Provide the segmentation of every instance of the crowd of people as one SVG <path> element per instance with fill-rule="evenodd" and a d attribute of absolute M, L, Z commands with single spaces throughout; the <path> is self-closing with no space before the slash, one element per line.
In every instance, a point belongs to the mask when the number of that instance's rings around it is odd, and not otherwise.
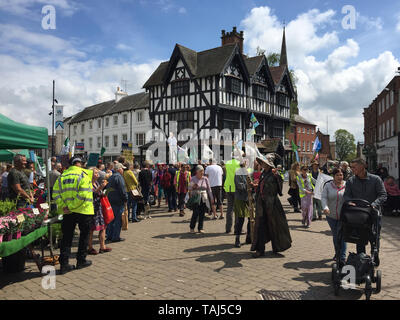
<path fill-rule="evenodd" d="M 63 235 L 60 246 L 60 257 L 61 273 L 90 266 L 92 261 L 87 260 L 87 256 L 111 252 L 110 243 L 121 242 L 122 215 L 127 208 L 129 222 L 134 223 L 151 218 L 150 211 L 151 206 L 160 207 L 163 200 L 168 206 L 168 212 L 173 212 L 184 218 L 188 210 L 192 211 L 189 226 L 189 233 L 196 233 L 204 234 L 204 221 L 207 214 L 211 220 L 225 219 L 225 232 L 230 233 L 233 227 L 235 238 L 234 246 L 241 247 L 240 235 L 246 233 L 245 244 L 250 244 L 255 258 L 265 255 L 265 244 L 271 242 L 274 254 L 290 249 L 292 241 L 285 212 L 279 198 L 283 191 L 284 173 L 281 166 L 274 166 L 275 154 L 270 154 L 263 158 L 257 158 L 252 167 L 245 158 L 235 159 L 219 164 L 212 160 L 207 164 L 190 165 L 178 163 L 174 165 L 145 163 L 141 166 L 137 163 L 130 163 L 123 157 L 105 164 L 100 161 L 96 167 L 87 167 L 83 159 L 76 157 L 71 159 L 69 167 L 64 167 L 55 158 L 51 158 L 50 185 L 50 195 L 53 200 L 52 209 L 65 214 L 62 223 Z M 395 213 L 400 213 L 400 190 L 393 177 L 387 175 L 384 183 L 381 177 L 368 172 L 366 162 L 361 159 L 354 159 L 350 165 L 346 162 L 334 162 L 332 166 L 320 167 L 316 160 L 310 166 L 294 163 L 289 172 L 289 202 L 302 217 L 302 224 L 309 229 L 312 222 L 325 216 L 332 232 L 335 251 L 338 247 L 338 232 L 340 225 L 340 212 L 344 201 L 355 199 L 366 199 L 377 209 L 384 205 L 390 208 Z M 25 156 L 17 155 L 14 159 L 14 166 L 8 164 L 1 170 L 1 199 L 17 199 L 17 207 L 25 207 L 34 202 L 33 188 L 39 184 L 34 166 L 28 163 Z M 69 264 L 72 242 L 76 225 L 78 225 L 80 233 L 76 266 Z M 321 172 L 333 178 L 324 184 L 320 200 L 314 197 L 315 186 Z M 108 225 L 105 221 L 103 210 L 107 210 L 102 200 L 106 196 L 115 218 Z M 94 231 L 99 233 L 99 251 L 93 245 Z M 343 263 L 346 253 L 346 245 L 342 242 L 340 258 Z M 357 252 L 365 252 L 365 247 L 359 246 Z M 247 231 L 243 233 L 243 227 L 247 219 Z M 226 198 L 227 204 L 225 213 L 223 203 Z M 379 168 L 381 174 L 386 174 L 383 169 Z"/>
<path fill-rule="evenodd" d="M 350 201 L 354 199 L 360 199 L 368 201 L 374 209 L 382 211 L 385 210 L 385 206 L 395 206 L 400 198 L 400 191 L 398 187 L 394 182 L 394 177 L 387 177 L 384 183 L 380 176 L 368 172 L 366 162 L 362 159 L 358 158 L 353 160 L 350 165 L 346 162 L 334 162 L 332 168 L 319 168 L 318 162 L 314 161 L 311 166 L 311 171 L 308 166 L 295 163 L 293 164 L 289 173 L 289 193 L 291 196 L 288 200 L 293 207 L 295 212 L 300 212 L 299 207 L 301 208 L 303 226 L 309 228 L 313 220 L 322 219 L 322 214 L 326 214 L 326 219 L 332 232 L 335 254 L 340 248 L 339 261 L 343 265 L 346 257 L 346 242 L 338 243 L 339 239 L 338 234 L 341 226 L 340 217 L 341 209 L 345 201 Z M 324 183 L 320 199 L 314 198 L 315 186 L 320 173 L 324 173 L 332 177 Z M 361 253 L 365 253 L 365 246 L 357 246 L 357 254 Z"/>

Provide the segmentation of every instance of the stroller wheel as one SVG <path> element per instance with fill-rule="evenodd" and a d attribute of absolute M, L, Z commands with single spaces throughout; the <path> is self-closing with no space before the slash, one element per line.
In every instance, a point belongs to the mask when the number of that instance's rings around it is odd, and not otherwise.
<path fill-rule="evenodd" d="M 376 289 L 375 293 L 377 294 L 380 293 L 381 289 L 381 284 L 382 274 L 381 270 L 378 270 L 376 274 Z"/>
<path fill-rule="evenodd" d="M 366 300 L 370 300 L 371 295 L 372 293 L 372 289 L 370 276 L 367 276 L 366 279 L 365 292 Z"/>
<path fill-rule="evenodd" d="M 335 276 L 337 273 L 337 265 L 335 262 L 332 266 L 331 279 L 333 281 L 335 280 Z"/>
<path fill-rule="evenodd" d="M 334 288 L 334 292 L 335 296 L 338 296 L 339 294 L 340 285 L 339 272 L 338 268 L 336 263 L 335 262 L 332 266 L 332 271 L 331 276 Z"/>

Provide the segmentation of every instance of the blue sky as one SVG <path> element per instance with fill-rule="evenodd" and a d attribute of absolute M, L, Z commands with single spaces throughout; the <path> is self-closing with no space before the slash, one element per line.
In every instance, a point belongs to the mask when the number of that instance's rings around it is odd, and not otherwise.
<path fill-rule="evenodd" d="M 48 114 L 52 79 L 57 80 L 57 98 L 65 107 L 65 114 L 70 115 L 86 106 L 112 98 L 116 87 L 122 78 L 128 80 L 128 93 L 139 92 L 143 84 L 160 62 L 168 59 L 176 42 L 198 51 L 220 46 L 221 29 L 229 31 L 234 25 L 245 32 L 245 52 L 253 56 L 258 46 L 269 52 L 276 52 L 280 50 L 283 22 L 287 24 L 287 40 L 289 64 L 297 73 L 300 105 L 300 112 L 324 130 L 327 114 L 330 120 L 329 133 L 341 127 L 350 130 L 358 140 L 362 140 L 362 111 L 392 78 L 397 67 L 400 51 L 400 2 L 386 1 L 329 1 L 307 0 L 295 1 L 229 0 L 207 1 L 177 0 L 88 0 L 84 1 L 64 0 L 0 0 L 0 41 L 4 44 L 0 48 L 0 73 L 4 75 L 0 82 L 0 112 L 17 120 L 37 125 L 49 126 L 49 120 L 36 114 Z M 42 30 L 42 7 L 49 4 L 56 8 L 56 30 Z M 341 12 L 344 5 L 353 5 L 357 12 L 355 30 L 343 30 L 341 22 L 344 16 Z M 22 120 L 14 115 L 17 108 L 32 116 Z"/>

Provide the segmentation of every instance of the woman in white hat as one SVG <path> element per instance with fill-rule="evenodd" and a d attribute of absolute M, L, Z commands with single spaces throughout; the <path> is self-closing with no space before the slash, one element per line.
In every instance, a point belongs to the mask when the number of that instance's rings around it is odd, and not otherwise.
<path fill-rule="evenodd" d="M 251 251 L 256 251 L 252 256 L 256 258 L 265 254 L 265 244 L 271 240 L 273 252 L 276 253 L 284 251 L 291 247 L 292 240 L 290 234 L 286 216 L 278 195 L 282 195 L 282 180 L 281 176 L 273 171 L 275 167 L 274 162 L 275 154 L 268 154 L 265 159 L 257 157 L 256 159 L 263 169 L 257 189 L 256 196 L 256 214 L 253 241 Z"/>

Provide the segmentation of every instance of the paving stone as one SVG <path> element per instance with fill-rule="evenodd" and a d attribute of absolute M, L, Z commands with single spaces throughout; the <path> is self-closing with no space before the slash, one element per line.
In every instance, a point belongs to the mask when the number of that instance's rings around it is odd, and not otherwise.
<path fill-rule="evenodd" d="M 159 299 L 189 300 L 196 299 L 259 300 L 263 298 L 258 293 L 261 289 L 279 291 L 304 291 L 309 293 L 309 298 L 333 300 L 354 299 L 365 299 L 361 288 L 352 293 L 344 292 L 338 297 L 334 296 L 330 280 L 333 251 L 333 246 L 328 224 L 325 220 L 313 222 L 310 229 L 303 229 L 301 223 L 301 214 L 293 213 L 286 201 L 287 195 L 287 183 L 285 183 L 282 200 L 284 207 L 291 211 L 287 216 L 293 241 L 292 247 L 277 258 L 271 254 L 271 243 L 266 246 L 267 256 L 255 260 L 251 257 L 250 246 L 244 245 L 240 248 L 233 248 L 234 234 L 225 235 L 225 220 L 205 220 L 206 235 L 188 235 L 188 227 L 190 212 L 183 218 L 176 215 L 167 214 L 167 208 L 163 202 L 161 209 L 154 210 L 153 219 L 144 221 L 139 224 L 130 224 L 128 231 L 123 231 L 122 235 L 127 241 L 110 245 L 114 249 L 110 253 L 89 257 L 94 262 L 91 267 L 71 272 L 65 275 L 56 275 L 56 290 L 43 290 L 41 286 L 41 278 L 34 263 L 28 261 L 25 273 L 17 275 L 0 275 L 0 299 L 136 299 L 140 300 Z M 384 217 L 383 221 L 380 258 L 383 275 L 382 293 L 372 296 L 372 300 L 387 299 L 400 299 L 400 271 L 398 267 L 400 263 L 400 218 Z M 355 245 L 349 244 L 349 251 L 355 251 Z M 71 252 L 76 253 L 76 247 Z"/>

